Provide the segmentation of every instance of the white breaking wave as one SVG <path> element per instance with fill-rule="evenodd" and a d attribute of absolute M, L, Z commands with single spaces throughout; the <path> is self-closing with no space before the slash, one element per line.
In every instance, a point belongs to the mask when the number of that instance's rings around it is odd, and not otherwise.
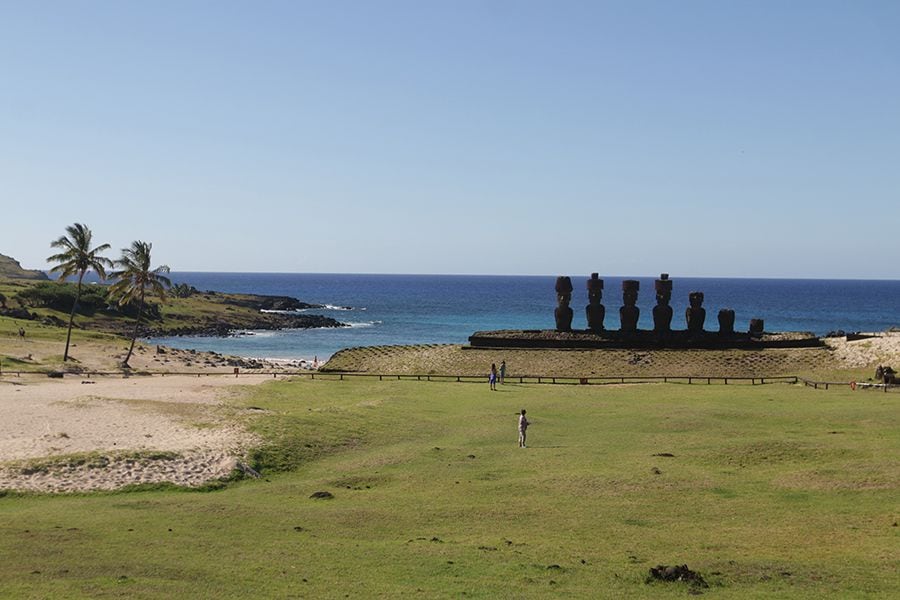
<path fill-rule="evenodd" d="M 324 307 L 325 310 L 346 311 L 350 311 L 355 309 L 353 307 L 343 306 L 338 306 L 327 304 L 325 304 Z M 358 310 L 366 310 L 364 307 Z M 311 310 L 313 309 L 308 309 Z"/>
<path fill-rule="evenodd" d="M 279 335 L 279 331 L 275 330 L 236 330 L 231 333 L 230 337 L 241 337 L 246 336 L 263 337 L 273 337 Z"/>
<path fill-rule="evenodd" d="M 359 322 L 348 322 L 344 324 L 352 328 L 364 328 L 371 327 L 384 323 L 380 320 L 375 321 Z"/>
<path fill-rule="evenodd" d="M 261 313 L 293 315 L 314 311 L 322 311 L 326 310 L 333 311 L 339 311 L 366 310 L 366 308 L 355 309 L 352 307 L 326 304 L 318 308 L 310 308 L 290 310 L 272 309 L 260 309 Z"/>

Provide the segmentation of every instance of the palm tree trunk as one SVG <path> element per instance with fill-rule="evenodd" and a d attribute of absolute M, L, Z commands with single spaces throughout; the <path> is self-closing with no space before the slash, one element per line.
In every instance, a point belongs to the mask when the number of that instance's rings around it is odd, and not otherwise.
<path fill-rule="evenodd" d="M 142 288 L 139 307 L 135 327 L 133 332 L 132 339 L 128 352 L 123 362 L 123 366 L 127 367 L 134 348 L 138 331 L 144 303 L 144 291 Z"/>
<path fill-rule="evenodd" d="M 68 359 L 68 353 L 70 344 L 71 334 L 73 326 L 74 317 L 80 297 L 82 282 L 85 272 L 81 271 L 79 275 L 75 301 L 74 301 L 68 325 L 68 329 L 63 361 L 66 362 Z"/>

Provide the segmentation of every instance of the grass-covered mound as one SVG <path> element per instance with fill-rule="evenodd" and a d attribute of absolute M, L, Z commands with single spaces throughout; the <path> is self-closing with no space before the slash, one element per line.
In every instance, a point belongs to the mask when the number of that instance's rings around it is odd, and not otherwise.
<path fill-rule="evenodd" d="M 751 350 L 662 350 L 586 349 L 571 350 L 553 349 L 492 349 L 470 348 L 457 345 L 421 345 L 417 346 L 383 346 L 352 348 L 337 352 L 322 369 L 327 371 L 396 374 L 442 374 L 487 376 L 491 364 L 506 360 L 509 377 L 530 376 L 561 377 L 609 377 L 616 376 L 639 377 L 657 376 L 738 377 L 765 377 L 796 375 L 842 380 L 861 379 L 871 376 L 871 369 L 851 369 L 835 356 L 830 347 Z"/>
<path fill-rule="evenodd" d="M 815 390 L 792 386 L 569 386 L 503 385 L 497 393 L 475 384 L 303 380 L 277 383 L 250 390 L 239 403 L 259 414 L 254 426 L 269 440 L 253 458 L 263 476 L 208 493 L 166 490 L 70 497 L 0 496 L 0 579 L 7 597 L 422 597 L 577 597 L 680 598 L 697 591 L 718 598 L 777 597 L 808 598 L 891 597 L 900 586 L 898 495 L 900 491 L 900 416 L 894 394 Z M 710 588 L 679 582 L 646 582 L 650 567 L 687 564 Z M 516 412 L 525 407 L 532 422 L 527 450 L 516 447 Z"/>

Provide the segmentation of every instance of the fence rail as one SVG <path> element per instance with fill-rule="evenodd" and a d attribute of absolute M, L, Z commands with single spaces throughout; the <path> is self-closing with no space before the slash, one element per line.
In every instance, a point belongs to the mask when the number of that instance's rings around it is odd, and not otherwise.
<path fill-rule="evenodd" d="M 799 378 L 799 382 L 803 383 L 805 387 L 812 387 L 815 389 L 821 389 L 828 390 L 831 386 L 844 387 L 849 387 L 854 390 L 858 388 L 869 389 L 880 389 L 885 392 L 887 392 L 892 389 L 900 389 L 900 384 L 875 383 L 865 382 L 857 382 L 853 381 L 849 382 L 819 381 L 808 380 L 804 378 Z"/>
<path fill-rule="evenodd" d="M 236 373 L 230 372 L 191 371 L 143 372 L 124 373 L 120 371 L 107 371 L 61 372 L 51 373 L 40 371 L 15 371 L 3 370 L 2 375 L 19 377 L 24 376 L 111 377 L 145 377 L 152 376 L 233 377 L 248 376 L 297 377 L 315 380 L 376 379 L 380 381 L 399 381 L 404 380 L 442 382 L 483 383 L 487 378 L 482 375 L 454 374 L 388 374 L 353 372 L 293 371 L 279 370 L 247 370 Z M 593 385 L 653 383 L 722 384 L 744 384 L 757 385 L 773 383 L 797 383 L 799 378 L 795 376 L 754 377 L 736 376 L 593 376 L 589 377 L 567 376 L 523 375 L 521 376 L 508 376 L 504 379 L 508 382 L 568 385 Z"/>
<path fill-rule="evenodd" d="M 4 377 L 41 376 L 48 377 L 120 377 L 124 378 L 141 377 L 189 376 L 198 378 L 211 377 L 271 376 L 276 379 L 280 376 L 306 378 L 311 380 L 336 381 L 355 379 L 377 379 L 381 381 L 420 381 L 439 382 L 484 383 L 488 377 L 481 375 L 453 374 L 383 374 L 378 373 L 270 370 L 246 370 L 235 372 L 185 371 L 153 372 L 144 371 L 128 373 L 117 371 L 60 372 L 3 370 L 0 375 Z M 802 384 L 806 387 L 828 390 L 832 387 L 872 388 L 881 389 L 886 392 L 890 389 L 900 389 L 900 385 L 863 382 L 816 381 L 793 375 L 757 377 L 688 375 L 676 376 L 597 376 L 587 377 L 532 375 L 506 376 L 505 381 L 523 384 L 582 385 L 636 384 L 657 383 L 720 385 L 762 385 L 779 383 Z"/>

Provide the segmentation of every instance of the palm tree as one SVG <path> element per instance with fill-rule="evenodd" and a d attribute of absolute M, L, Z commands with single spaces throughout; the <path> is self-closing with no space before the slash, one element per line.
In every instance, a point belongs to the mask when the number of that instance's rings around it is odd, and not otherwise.
<path fill-rule="evenodd" d="M 138 240 L 133 242 L 130 248 L 122 249 L 122 257 L 115 261 L 116 271 L 110 274 L 110 278 L 118 280 L 110 287 L 110 297 L 118 300 L 119 305 L 123 306 L 136 300 L 139 302 L 137 317 L 130 347 L 122 365 L 127 367 L 134 348 L 147 293 L 154 294 L 158 296 L 163 303 L 166 298 L 166 290 L 171 284 L 170 280 L 162 274 L 169 273 L 170 267 L 163 265 L 151 270 L 151 254 L 152 244 Z"/>
<path fill-rule="evenodd" d="M 51 247 L 62 249 L 61 253 L 48 257 L 46 262 L 57 263 L 51 269 L 51 273 L 56 272 L 60 273 L 59 281 L 63 281 L 74 274 L 78 276 L 76 293 L 69 319 L 66 343 L 63 360 L 67 362 L 74 317 L 82 291 L 82 281 L 86 273 L 93 269 L 102 279 L 106 277 L 105 267 L 113 265 L 111 261 L 99 254 L 110 248 L 109 244 L 103 244 L 95 248 L 91 249 L 92 232 L 86 225 L 76 223 L 66 228 L 67 234 L 51 243 Z"/>

